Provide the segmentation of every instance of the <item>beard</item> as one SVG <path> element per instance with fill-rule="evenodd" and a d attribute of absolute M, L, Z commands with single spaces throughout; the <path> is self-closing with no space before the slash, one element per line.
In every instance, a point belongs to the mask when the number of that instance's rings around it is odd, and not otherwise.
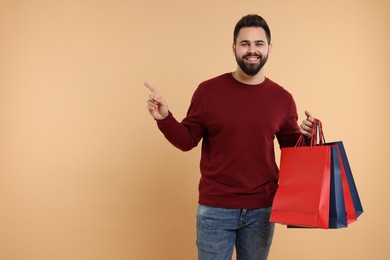
<path fill-rule="evenodd" d="M 237 63 L 241 69 L 244 73 L 250 76 L 255 76 L 263 67 L 266 63 L 268 59 L 268 53 L 264 56 L 260 54 L 251 53 L 247 53 L 249 54 L 245 55 L 241 58 L 236 54 L 235 53 Z M 260 63 L 256 64 L 246 64 L 245 62 L 245 58 L 249 56 L 255 56 L 259 57 L 260 61 Z"/>

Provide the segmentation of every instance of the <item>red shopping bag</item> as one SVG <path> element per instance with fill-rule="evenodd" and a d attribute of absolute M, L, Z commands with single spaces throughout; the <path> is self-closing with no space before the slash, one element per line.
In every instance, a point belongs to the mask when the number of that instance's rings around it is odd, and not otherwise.
<path fill-rule="evenodd" d="M 353 211 L 353 206 L 351 198 L 347 189 L 343 188 L 343 185 L 345 188 L 345 176 L 343 179 L 344 170 L 339 156 L 340 152 L 336 145 L 330 145 L 331 149 L 331 165 L 330 190 L 329 213 L 329 221 L 328 228 L 333 229 L 346 228 L 350 222 L 349 220 L 354 212 L 350 213 L 351 207 Z M 302 226 L 297 226 L 287 225 L 288 228 L 302 228 Z M 344 192 L 345 189 L 348 192 Z"/>
<path fill-rule="evenodd" d="M 281 155 L 279 182 L 279 187 L 274 198 L 270 220 L 272 222 L 295 226 L 307 227 L 328 228 L 329 222 L 330 185 L 331 167 L 331 147 L 323 145 L 317 146 L 316 121 L 313 128 L 313 137 L 310 146 L 299 146 L 304 140 L 302 135 L 295 146 L 296 147 L 282 148 Z M 322 143 L 322 136 L 320 135 L 321 145 Z"/>

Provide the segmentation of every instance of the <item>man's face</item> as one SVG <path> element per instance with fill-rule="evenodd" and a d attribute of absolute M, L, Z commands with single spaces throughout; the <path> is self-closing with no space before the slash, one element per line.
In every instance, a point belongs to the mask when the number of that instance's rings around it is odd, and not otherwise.
<path fill-rule="evenodd" d="M 253 76 L 257 74 L 260 71 L 267 61 L 270 48 L 271 47 L 268 43 L 264 29 L 260 27 L 245 27 L 240 30 L 236 41 L 233 45 L 233 51 L 236 58 L 237 63 L 243 72 L 248 75 Z"/>

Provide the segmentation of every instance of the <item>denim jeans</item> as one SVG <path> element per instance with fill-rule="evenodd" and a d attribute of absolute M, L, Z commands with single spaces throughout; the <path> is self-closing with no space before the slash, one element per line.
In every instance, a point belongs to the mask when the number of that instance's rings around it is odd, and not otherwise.
<path fill-rule="evenodd" d="M 269 222 L 271 208 L 253 209 L 233 209 L 219 208 L 199 205 L 197 212 L 197 236 L 198 260 L 231 260 L 235 245 L 236 249 L 237 260 L 266 260 L 268 256 L 274 232 L 274 223 Z"/>

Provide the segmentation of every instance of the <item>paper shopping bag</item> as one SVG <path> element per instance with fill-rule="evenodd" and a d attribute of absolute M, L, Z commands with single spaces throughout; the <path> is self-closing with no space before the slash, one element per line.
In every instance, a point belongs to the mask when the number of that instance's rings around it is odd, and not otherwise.
<path fill-rule="evenodd" d="M 270 220 L 277 223 L 285 224 L 289 227 L 297 228 L 301 227 L 322 228 L 341 228 L 346 227 L 360 216 L 363 212 L 363 210 L 344 147 L 342 142 L 325 143 L 321 122 L 315 118 L 309 147 L 299 147 L 304 144 L 302 135 L 294 148 L 283 148 L 281 153 L 280 174 L 280 186 L 276 193 Z M 315 182 L 310 173 L 318 176 L 319 168 L 312 165 L 314 164 L 318 166 L 321 160 L 318 158 L 327 157 L 320 152 L 322 148 L 328 146 L 330 150 L 324 153 L 329 155 L 329 175 L 323 173 L 322 183 L 318 177 Z M 326 210 L 324 205 L 326 205 L 328 212 L 328 224 L 325 223 L 325 218 Z M 317 212 L 317 222 L 307 218 L 307 216 L 315 216 Z M 317 154 L 315 158 L 307 151 L 313 151 L 315 150 Z M 316 200 L 319 193 L 321 198 Z M 322 170 L 328 167 L 321 167 Z"/>
<path fill-rule="evenodd" d="M 328 228 L 329 222 L 330 183 L 331 165 L 331 146 L 312 146 L 283 148 L 282 147 L 281 156 L 279 182 L 279 187 L 275 195 L 271 212 L 270 221 L 283 224 L 296 226 L 311 227 Z"/>
<path fill-rule="evenodd" d="M 337 146 L 339 150 L 340 165 L 341 167 L 343 180 L 343 184 L 346 202 L 346 207 L 347 213 L 348 223 L 352 223 L 354 221 L 363 213 L 363 209 L 358 192 L 352 173 L 350 165 L 347 156 L 343 143 L 343 142 L 339 141 L 337 142 L 326 143 L 326 145 Z"/>
<path fill-rule="evenodd" d="M 330 188 L 329 221 L 329 228 L 343 228 L 348 226 L 347 218 L 347 214 L 345 204 L 343 184 L 342 171 L 339 155 L 339 150 L 337 146 L 333 145 L 331 148 L 331 175 Z"/>
<path fill-rule="evenodd" d="M 342 169 L 340 163 L 339 151 L 337 146 L 333 145 L 331 148 L 331 164 L 330 187 L 329 215 L 329 221 L 328 228 L 334 229 L 343 228 L 348 226 L 346 209 L 345 204 L 343 186 Z M 298 226 L 287 225 L 288 228 L 302 228 L 304 227 Z"/>

